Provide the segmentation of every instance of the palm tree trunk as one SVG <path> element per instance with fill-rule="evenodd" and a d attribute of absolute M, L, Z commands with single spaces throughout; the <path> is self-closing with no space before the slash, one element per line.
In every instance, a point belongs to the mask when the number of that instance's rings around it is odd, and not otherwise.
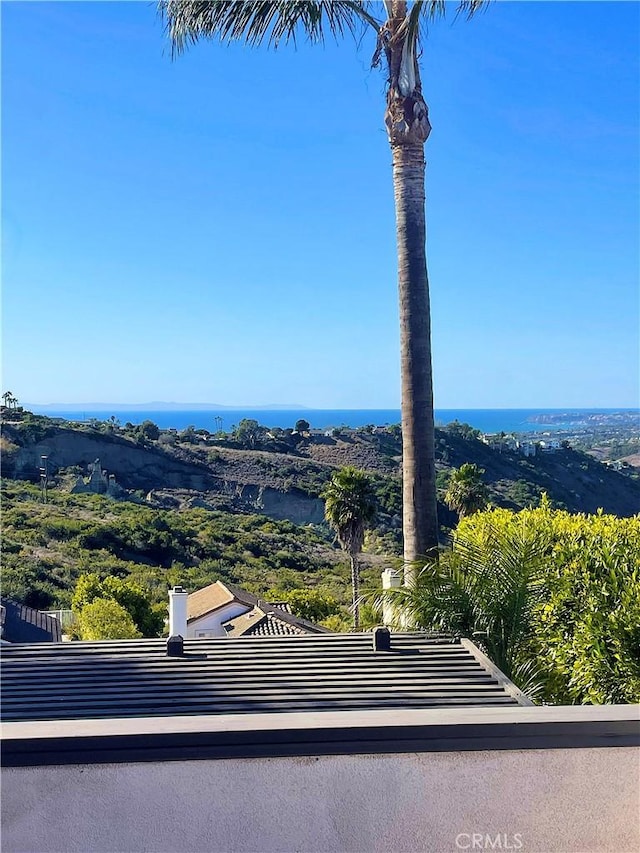
<path fill-rule="evenodd" d="M 359 568 L 356 554 L 350 553 L 353 608 L 353 630 L 358 632 L 360 623 L 359 614 Z"/>
<path fill-rule="evenodd" d="M 393 157 L 393 173 L 396 215 L 400 320 L 403 456 L 403 522 L 405 585 L 414 585 L 416 573 L 414 563 L 417 559 L 437 553 L 438 529 L 435 474 L 435 451 L 431 351 L 430 306 L 426 259 L 425 188 L 424 144 L 430 132 L 427 107 L 422 96 L 418 66 L 415 62 L 415 88 L 407 94 L 401 94 L 399 81 L 403 39 L 395 36 L 406 14 L 406 2 L 393 0 L 389 24 L 392 34 L 389 53 L 390 81 L 385 118 Z"/>
<path fill-rule="evenodd" d="M 425 246 L 425 203 L 424 176 L 425 166 L 423 144 L 393 146 L 393 165 L 397 228 L 399 301 L 400 305 L 402 408 L 403 456 L 403 520 L 405 583 L 412 583 L 415 572 L 409 564 L 434 552 L 438 543 L 438 530 L 436 496 L 430 317 L 430 309 Z"/>

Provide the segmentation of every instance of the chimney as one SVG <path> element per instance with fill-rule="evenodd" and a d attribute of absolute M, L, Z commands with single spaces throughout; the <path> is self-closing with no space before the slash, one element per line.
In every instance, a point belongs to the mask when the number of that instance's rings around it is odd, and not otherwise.
<path fill-rule="evenodd" d="M 399 571 L 387 568 L 382 573 L 382 586 L 383 590 L 387 590 L 395 588 L 400 588 L 402 584 L 402 577 Z M 395 621 L 394 605 L 385 601 L 383 605 L 383 621 L 385 625 L 391 624 Z"/>
<path fill-rule="evenodd" d="M 187 638 L 187 603 L 188 593 L 182 586 L 177 586 L 169 591 L 169 637 L 179 636 L 183 638 Z"/>

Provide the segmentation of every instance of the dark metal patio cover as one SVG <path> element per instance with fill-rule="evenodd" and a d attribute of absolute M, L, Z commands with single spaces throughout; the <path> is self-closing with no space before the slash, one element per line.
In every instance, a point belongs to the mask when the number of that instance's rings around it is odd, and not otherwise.
<path fill-rule="evenodd" d="M 532 704 L 469 640 L 431 638 L 423 634 L 392 634 L 391 651 L 374 652 L 371 634 L 324 634 L 184 641 L 184 657 L 167 657 L 165 640 L 102 641 L 44 645 L 7 645 L 2 648 L 2 719 L 6 721 L 48 720 L 313 711 L 515 706 Z"/>

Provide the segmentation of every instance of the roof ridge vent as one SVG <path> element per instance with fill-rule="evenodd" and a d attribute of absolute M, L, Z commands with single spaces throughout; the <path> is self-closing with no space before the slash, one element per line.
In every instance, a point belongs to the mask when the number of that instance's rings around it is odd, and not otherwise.
<path fill-rule="evenodd" d="M 373 639 L 373 648 L 374 652 L 391 651 L 391 635 L 389 629 L 382 626 L 380 626 L 373 629 L 372 635 Z"/>
<path fill-rule="evenodd" d="M 184 656 L 184 645 L 182 636 L 178 635 L 175 635 L 168 638 L 166 646 L 167 651 L 166 652 L 167 656 L 176 657 L 180 657 Z"/>

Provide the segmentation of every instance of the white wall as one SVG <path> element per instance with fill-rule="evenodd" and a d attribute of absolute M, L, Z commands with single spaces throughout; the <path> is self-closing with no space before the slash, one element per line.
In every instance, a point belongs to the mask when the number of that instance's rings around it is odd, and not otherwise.
<path fill-rule="evenodd" d="M 189 623 L 187 629 L 187 638 L 196 638 L 196 631 L 211 631 L 213 637 L 220 637 L 227 636 L 222 623 L 248 612 L 251 608 L 246 605 L 235 602 L 231 602 L 217 610 Z"/>
<path fill-rule="evenodd" d="M 450 851 L 492 849 L 568 853 L 630 853 L 639 849 L 640 750 L 636 748 L 573 749 L 338 756 L 44 767 L 4 769 L 3 774 L 3 853 L 114 853 L 119 850 L 128 853 L 241 853 L 294 853 L 446 853 Z"/>

